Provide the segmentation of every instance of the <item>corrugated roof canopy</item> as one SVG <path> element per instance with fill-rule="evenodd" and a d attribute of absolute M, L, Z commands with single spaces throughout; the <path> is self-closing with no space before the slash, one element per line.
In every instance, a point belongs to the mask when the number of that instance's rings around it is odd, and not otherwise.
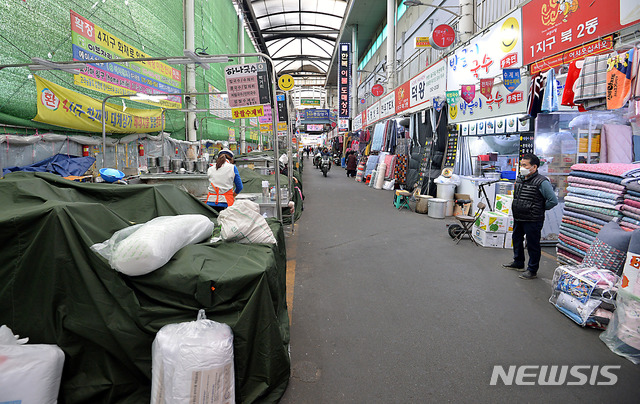
<path fill-rule="evenodd" d="M 346 0 L 250 0 L 239 2 L 245 13 L 248 24 L 257 23 L 258 32 L 253 33 L 260 35 L 266 46 L 269 54 L 274 60 L 277 75 L 288 73 L 297 76 L 326 76 L 336 43 L 347 4 Z"/>

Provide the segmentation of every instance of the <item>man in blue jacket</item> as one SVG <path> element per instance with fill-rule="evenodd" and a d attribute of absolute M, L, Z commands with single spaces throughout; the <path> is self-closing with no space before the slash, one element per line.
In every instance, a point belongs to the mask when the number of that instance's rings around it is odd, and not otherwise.
<path fill-rule="evenodd" d="M 528 153 L 521 157 L 519 175 L 516 180 L 512 208 L 514 220 L 513 237 L 513 261 L 502 266 L 522 273 L 519 278 L 530 280 L 536 278 L 541 255 L 540 239 L 545 217 L 545 211 L 551 209 L 559 203 L 548 179 L 537 172 L 541 162 L 536 155 Z M 524 248 L 524 239 L 526 235 L 529 258 L 526 272 L 524 268 L 525 257 Z"/>

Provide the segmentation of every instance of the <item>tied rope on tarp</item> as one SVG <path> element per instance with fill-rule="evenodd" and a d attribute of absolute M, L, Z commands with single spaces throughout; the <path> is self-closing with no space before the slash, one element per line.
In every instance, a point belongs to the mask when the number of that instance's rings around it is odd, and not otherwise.
<path fill-rule="evenodd" d="M 56 154 L 56 155 L 27 166 L 17 167 L 10 167 L 3 169 L 3 176 L 11 172 L 21 171 L 34 172 L 47 172 L 57 174 L 63 177 L 72 176 L 83 176 L 87 171 L 95 162 L 95 157 L 81 157 L 69 156 L 65 154 Z"/>

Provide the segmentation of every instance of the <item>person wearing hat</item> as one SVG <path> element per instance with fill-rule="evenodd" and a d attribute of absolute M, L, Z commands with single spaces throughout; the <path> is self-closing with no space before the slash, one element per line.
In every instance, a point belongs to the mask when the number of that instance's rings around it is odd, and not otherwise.
<path fill-rule="evenodd" d="M 241 179 L 237 168 L 233 163 L 234 153 L 226 147 L 219 152 L 216 164 L 208 169 L 207 174 L 209 183 L 206 203 L 218 212 L 233 204 L 235 200 L 235 196 L 242 191 L 243 187 Z"/>

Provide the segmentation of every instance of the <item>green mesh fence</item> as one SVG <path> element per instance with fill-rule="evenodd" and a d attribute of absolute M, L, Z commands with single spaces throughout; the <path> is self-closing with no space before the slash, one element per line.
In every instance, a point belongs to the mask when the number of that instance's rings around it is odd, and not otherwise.
<path fill-rule="evenodd" d="M 178 0 L 0 0 L 0 65 L 28 63 L 33 56 L 53 61 L 69 61 L 73 59 L 69 9 L 74 11 L 112 34 L 154 57 L 181 56 L 184 48 L 183 33 L 183 0 Z M 36 114 L 36 85 L 28 68 L 0 69 L 0 124 L 24 126 L 28 129 L 0 127 L 0 133 L 33 134 L 36 128 L 70 134 L 74 131 L 30 121 Z M 195 46 L 211 54 L 233 54 L 238 52 L 237 37 L 238 19 L 231 0 L 195 0 Z M 240 135 L 240 121 L 206 119 L 201 129 L 203 139 L 228 140 L 229 128 L 235 128 L 236 138 Z M 210 84 L 222 91 L 226 88 L 224 78 L 224 64 L 213 64 L 208 72 L 197 67 L 196 92 L 207 92 Z M 40 71 L 39 76 L 100 101 L 107 95 L 73 85 L 73 74 L 57 71 Z M 166 115 L 166 129 L 175 139 L 185 139 L 185 113 L 167 110 Z M 208 96 L 198 96 L 198 108 L 209 108 Z M 245 53 L 256 52 L 245 32 Z M 126 105 L 138 108 L 151 108 L 147 105 L 126 100 Z M 182 89 L 186 90 L 184 66 L 174 66 L 182 70 Z M 207 113 L 197 113 L 198 122 L 203 116 L 212 116 Z M 246 63 L 253 62 L 256 58 L 246 59 Z"/>

